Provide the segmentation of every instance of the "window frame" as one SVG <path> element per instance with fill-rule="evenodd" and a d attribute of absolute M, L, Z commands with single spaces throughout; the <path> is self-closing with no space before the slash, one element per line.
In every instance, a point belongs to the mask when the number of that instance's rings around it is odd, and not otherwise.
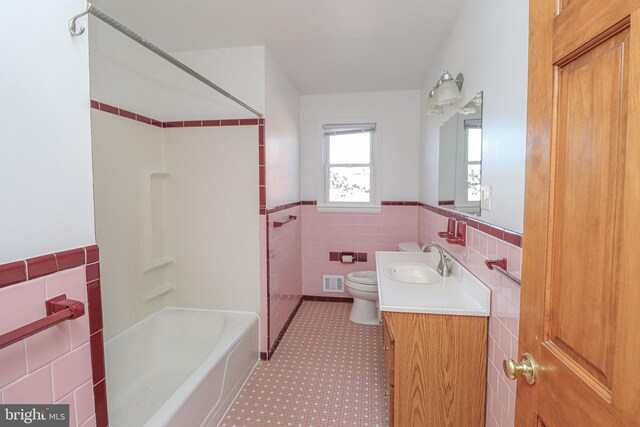
<path fill-rule="evenodd" d="M 481 133 L 480 138 L 482 145 L 483 131 L 480 119 L 470 119 L 463 122 L 465 142 L 464 147 L 464 163 L 466 182 L 465 202 L 468 204 L 480 203 L 481 199 L 477 200 L 469 200 L 468 190 L 471 186 L 468 180 L 468 169 L 469 165 L 476 165 L 480 166 L 480 177 L 482 177 L 482 152 L 481 150 L 480 160 L 476 161 L 469 161 L 469 129 L 479 129 Z M 478 187 L 477 191 L 480 193 L 481 179 L 477 186 Z"/>
<path fill-rule="evenodd" d="M 318 123 L 319 144 L 320 149 L 318 171 L 317 198 L 317 212 L 342 212 L 379 213 L 381 209 L 380 194 L 380 164 L 379 149 L 381 129 L 381 120 L 377 118 L 356 118 L 352 119 L 322 120 Z M 370 145 L 371 152 L 370 163 L 366 164 L 329 164 L 330 135 L 325 130 L 325 126 L 355 126 L 367 124 L 376 126 L 371 132 Z M 353 202 L 329 201 L 329 171 L 331 166 L 336 167 L 370 167 L 370 202 Z"/>

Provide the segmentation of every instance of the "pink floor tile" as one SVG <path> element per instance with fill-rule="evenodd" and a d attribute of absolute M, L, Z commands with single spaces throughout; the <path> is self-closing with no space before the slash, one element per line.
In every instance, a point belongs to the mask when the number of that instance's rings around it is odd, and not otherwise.
<path fill-rule="evenodd" d="M 366 326 L 353 323 L 348 320 L 352 304 L 305 301 L 290 325 L 272 359 L 258 365 L 238 395 L 219 426 L 325 426 L 329 425 L 360 426 L 388 426 L 388 402 L 384 394 L 384 371 L 382 355 L 382 326 Z"/>

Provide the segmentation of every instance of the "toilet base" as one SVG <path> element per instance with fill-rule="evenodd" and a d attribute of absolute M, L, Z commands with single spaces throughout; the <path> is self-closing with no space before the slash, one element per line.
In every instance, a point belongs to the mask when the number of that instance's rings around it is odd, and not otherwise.
<path fill-rule="evenodd" d="M 354 297 L 354 301 L 349 319 L 355 323 L 366 325 L 380 325 L 381 321 L 376 301 L 363 299 Z"/>

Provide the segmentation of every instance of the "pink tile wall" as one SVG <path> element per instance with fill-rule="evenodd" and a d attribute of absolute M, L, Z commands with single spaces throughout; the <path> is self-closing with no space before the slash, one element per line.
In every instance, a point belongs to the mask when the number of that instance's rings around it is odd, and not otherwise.
<path fill-rule="evenodd" d="M 489 321 L 486 423 L 488 427 L 514 427 L 516 382 L 508 380 L 502 372 L 502 361 L 507 357 L 518 360 L 518 331 L 520 308 L 520 287 L 502 275 L 487 268 L 483 261 L 487 259 L 501 257 L 507 258 L 509 272 L 520 278 L 522 252 L 521 248 L 513 245 L 473 228 L 467 228 L 467 247 L 449 245 L 444 239 L 437 236 L 437 232 L 446 230 L 447 218 L 426 209 L 420 209 L 418 224 L 420 243 L 435 241 L 452 254 L 491 289 L 491 315 Z"/>
<path fill-rule="evenodd" d="M 301 228 L 302 228 L 301 206 L 294 206 L 268 215 L 268 228 L 267 232 L 268 238 L 268 285 L 269 293 L 268 297 L 269 327 L 268 334 L 269 346 L 273 345 L 291 315 L 296 308 L 302 296 L 302 286 L 301 282 L 302 272 Z M 286 220 L 290 215 L 298 218 L 278 228 L 273 227 L 273 222 Z"/>
<path fill-rule="evenodd" d="M 76 427 L 95 420 L 90 339 L 89 314 L 94 307 L 87 305 L 85 315 L 77 319 L 66 321 L 33 336 L 0 350 L 0 398 L 3 403 L 65 403 L 70 404 L 71 426 Z M 64 293 L 70 298 L 79 300 L 88 305 L 86 273 L 84 265 L 76 267 L 5 287 L 0 289 L 0 335 L 25 324 L 46 316 L 45 299 Z"/>
<path fill-rule="evenodd" d="M 403 241 L 417 241 L 418 206 L 382 206 L 380 214 L 336 213 L 319 213 L 314 205 L 302 205 L 301 209 L 302 213 L 302 280 L 303 294 L 317 296 L 348 297 L 349 293 L 326 293 L 322 291 L 322 274 L 346 276 L 349 272 L 361 270 L 375 270 L 375 251 L 397 251 L 399 243 Z M 351 264 L 329 261 L 329 252 L 349 252 L 368 253 L 367 262 Z"/>

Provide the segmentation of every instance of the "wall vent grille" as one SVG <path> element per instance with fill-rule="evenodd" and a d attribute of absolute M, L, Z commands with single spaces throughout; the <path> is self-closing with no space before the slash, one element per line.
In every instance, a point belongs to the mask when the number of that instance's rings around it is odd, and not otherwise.
<path fill-rule="evenodd" d="M 344 292 L 344 276 L 330 275 L 323 275 L 323 292 L 332 292 L 339 293 Z"/>

